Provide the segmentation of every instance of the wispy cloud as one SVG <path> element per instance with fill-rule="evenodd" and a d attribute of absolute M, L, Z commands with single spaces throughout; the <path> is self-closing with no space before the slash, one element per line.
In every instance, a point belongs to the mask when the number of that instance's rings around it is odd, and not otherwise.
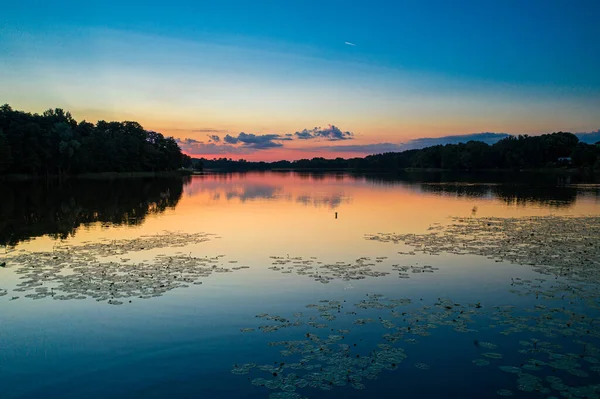
<path fill-rule="evenodd" d="M 166 128 L 163 130 L 168 131 L 180 131 L 184 132 L 203 133 L 225 133 L 228 131 L 223 129 L 205 128 L 193 128 L 189 129 L 177 128 Z"/>
<path fill-rule="evenodd" d="M 465 143 L 472 140 L 486 143 L 491 145 L 504 138 L 511 136 L 506 133 L 496 133 L 486 132 L 484 133 L 478 133 L 462 135 L 455 135 L 436 138 L 422 138 L 411 140 L 402 144 L 403 150 L 414 149 L 418 149 L 438 145 Z"/>
<path fill-rule="evenodd" d="M 208 155 L 230 155 L 250 154 L 265 150 L 282 148 L 286 142 L 293 140 L 306 140 L 322 138 L 328 141 L 336 141 L 352 139 L 352 132 L 343 132 L 335 126 L 330 126 L 325 129 L 318 128 L 308 129 L 292 134 L 268 134 L 260 135 L 241 132 L 237 136 L 227 135 L 221 139 L 218 135 L 208 135 L 209 141 L 205 142 L 189 138 L 177 140 L 183 151 L 189 154 L 201 156 Z M 510 135 L 505 133 L 491 133 L 487 132 L 463 135 L 455 135 L 436 138 L 420 138 L 401 143 L 381 142 L 383 143 L 359 144 L 316 145 L 294 149 L 298 151 L 309 152 L 354 153 L 358 156 L 390 152 L 400 152 L 413 149 L 418 149 L 438 145 L 465 143 L 472 140 L 486 143 L 490 145 Z M 589 139 L 593 138 L 598 133 L 591 133 Z"/>
<path fill-rule="evenodd" d="M 205 128 L 202 128 L 198 129 L 192 129 L 191 132 L 210 133 L 223 133 L 228 131 L 226 130 L 221 129 Z"/>
<path fill-rule="evenodd" d="M 403 144 L 387 143 L 376 143 L 372 144 L 342 145 L 323 146 L 302 148 L 302 150 L 309 151 L 341 152 L 345 152 L 361 154 L 373 154 L 389 152 L 397 152 L 405 150 L 404 146 Z"/>
<path fill-rule="evenodd" d="M 254 149 L 241 146 L 237 146 L 226 144 L 219 144 L 212 142 L 207 143 L 189 138 L 183 139 L 175 139 L 183 152 L 195 156 L 212 155 L 245 154 L 249 154 L 255 151 Z"/>
<path fill-rule="evenodd" d="M 345 44 L 351 46 L 356 46 L 356 44 L 349 42 L 346 41 Z"/>
<path fill-rule="evenodd" d="M 337 127 L 333 125 L 329 125 L 328 127 L 323 129 L 319 127 L 316 127 L 312 129 L 305 129 L 301 131 L 295 133 L 295 135 L 298 139 L 305 140 L 323 138 L 330 141 L 334 141 L 352 139 L 354 135 L 351 131 L 342 131 Z"/>
<path fill-rule="evenodd" d="M 600 128 L 599 130 L 595 132 L 583 133 L 576 133 L 576 135 L 579 139 L 581 141 L 588 144 L 593 144 L 600 141 Z"/>
<path fill-rule="evenodd" d="M 474 134 L 446 136 L 437 138 L 422 138 L 416 139 L 403 143 L 391 143 L 387 142 L 383 143 L 348 145 L 337 145 L 306 148 L 307 151 L 345 152 L 361 154 L 374 154 L 390 152 L 399 152 L 414 149 L 418 149 L 438 145 L 465 143 L 469 141 L 480 141 L 491 145 L 500 140 L 510 135 L 503 133 L 476 133 Z"/>

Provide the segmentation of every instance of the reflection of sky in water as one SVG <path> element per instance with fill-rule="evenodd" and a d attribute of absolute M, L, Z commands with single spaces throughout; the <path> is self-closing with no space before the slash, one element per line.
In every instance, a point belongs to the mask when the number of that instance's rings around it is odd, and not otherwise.
<path fill-rule="evenodd" d="M 278 354 L 280 349 L 267 344 L 272 341 L 304 339 L 306 331 L 325 336 L 336 332 L 305 327 L 289 328 L 272 333 L 240 333 L 240 328 L 256 328 L 265 323 L 253 316 L 264 312 L 289 318 L 298 311 L 312 316 L 306 305 L 325 299 L 340 301 L 348 312 L 369 293 L 380 293 L 393 298 L 412 298 L 415 309 L 435 303 L 442 296 L 462 305 L 482 302 L 485 313 L 474 333 L 456 333 L 441 326 L 414 346 L 402 341 L 407 357 L 395 371 L 380 372 L 378 380 L 364 379 L 365 391 L 340 386 L 332 390 L 297 391 L 313 398 L 398 397 L 401 390 L 403 397 L 495 397 L 499 389 L 511 389 L 516 397 L 540 397 L 517 390 L 514 376 L 500 371 L 498 365 L 520 366 L 516 341 L 531 338 L 530 331 L 505 336 L 489 326 L 494 304 L 517 305 L 516 315 L 532 317 L 522 310 L 539 304 L 551 307 L 569 306 L 559 298 L 543 303 L 534 296 L 511 293 L 513 279 L 550 278 L 525 267 L 469 255 L 400 255 L 405 246 L 366 240 L 364 234 L 425 232 L 433 223 L 447 223 L 449 216 L 470 217 L 476 205 L 478 217 L 507 217 L 600 214 L 597 191 L 561 191 L 553 197 L 551 191 L 522 190 L 494 185 L 483 186 L 424 184 L 417 182 L 381 182 L 344 175 L 252 174 L 193 177 L 175 207 L 147 216 L 141 224 L 102 227 L 93 223 L 78 228 L 74 236 L 61 243 L 76 245 L 85 241 L 114 240 L 169 231 L 216 233 L 210 240 L 180 248 L 157 248 L 128 255 L 133 262 L 150 261 L 158 255 L 205 258 L 220 256 L 217 267 L 251 266 L 231 273 L 206 273 L 201 285 L 175 288 L 150 299 L 131 298 L 119 307 L 92 299 L 59 301 L 48 298 L 32 300 L 10 290 L 23 281 L 11 266 L 0 269 L 0 287 L 10 291 L 0 298 L 0 385 L 2 398 L 66 397 L 113 398 L 152 397 L 267 398 L 270 390 L 252 386 L 246 375 L 234 375 L 230 371 L 235 363 L 271 364 L 292 361 Z M 353 262 L 367 256 L 374 270 L 390 274 L 347 281 L 336 278 L 324 284 L 304 275 L 272 270 L 272 257 L 309 259 L 316 268 L 317 263 Z M 329 328 L 352 330 L 345 343 L 357 343 L 357 353 L 367 353 L 381 343 L 383 328 L 379 322 L 358 327 L 352 323 L 358 317 L 384 317 L 382 311 L 366 310 L 359 316 L 341 314 Z M 472 362 L 484 352 L 473 341 L 497 343 L 505 358 L 486 367 L 475 367 Z M 51 250 L 57 242 L 46 237 L 17 245 L 16 250 Z M 435 273 L 408 273 L 410 278 L 400 278 L 393 265 L 436 268 Z M 589 384 L 598 381 L 599 373 L 581 380 Z M 429 370 L 416 369 L 417 362 L 429 364 Z M 577 302 L 577 312 L 586 311 L 584 304 Z"/>
<path fill-rule="evenodd" d="M 292 188 L 284 180 L 270 185 L 269 180 L 262 175 L 261 181 L 257 181 L 256 176 L 251 175 L 233 175 L 228 178 L 221 175 L 208 176 L 192 180 L 191 184 L 185 187 L 185 194 L 192 197 L 207 192 L 213 193 L 211 197 L 215 202 L 223 198 L 229 201 L 237 199 L 241 202 L 273 200 L 284 201 L 293 201 L 305 205 L 311 205 L 318 207 L 336 208 L 343 203 L 347 203 L 352 199 L 345 196 L 343 191 L 319 192 L 313 192 L 308 186 L 303 193 L 296 193 L 296 188 L 303 188 L 304 184 Z"/>

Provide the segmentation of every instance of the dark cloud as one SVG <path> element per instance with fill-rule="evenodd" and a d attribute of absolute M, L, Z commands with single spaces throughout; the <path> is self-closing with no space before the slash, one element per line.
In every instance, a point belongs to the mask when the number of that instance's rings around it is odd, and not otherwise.
<path fill-rule="evenodd" d="M 330 141 L 334 141 L 352 139 L 354 135 L 352 132 L 346 131 L 345 132 L 341 130 L 337 127 L 333 125 L 330 125 L 326 128 L 316 127 L 312 129 L 305 129 L 294 134 L 299 139 L 303 140 L 312 139 L 323 138 Z"/>
<path fill-rule="evenodd" d="M 276 141 L 285 141 L 290 139 L 277 134 L 271 134 L 257 135 L 250 133 L 240 132 L 237 137 L 232 136 L 228 134 L 223 139 L 226 143 L 235 145 L 236 144 L 241 144 L 243 147 L 255 149 L 265 149 L 282 147 L 284 145 Z"/>
<path fill-rule="evenodd" d="M 486 132 L 484 133 L 478 133 L 463 135 L 446 136 L 437 138 L 422 138 L 409 141 L 403 144 L 403 150 L 418 149 L 438 145 L 465 143 L 469 141 L 479 141 L 491 145 L 506 137 L 511 136 L 506 133 L 494 133 Z"/>
<path fill-rule="evenodd" d="M 220 142 L 220 137 L 217 135 L 206 135 L 209 137 L 210 141 L 215 142 Z"/>
<path fill-rule="evenodd" d="M 228 134 L 224 137 L 223 141 L 230 144 L 237 144 L 238 140 L 237 138 L 232 136 Z"/>
<path fill-rule="evenodd" d="M 413 149 L 418 149 L 438 145 L 465 143 L 469 141 L 480 141 L 490 145 L 510 135 L 505 133 L 478 133 L 475 134 L 448 136 L 437 138 L 422 138 L 413 140 L 403 143 L 380 143 L 360 145 L 338 145 L 307 148 L 310 151 L 315 150 L 333 152 L 352 152 L 364 154 L 376 154 L 390 152 L 400 152 Z"/>
<path fill-rule="evenodd" d="M 600 130 L 599 130 L 595 132 L 583 133 L 576 133 L 575 135 L 577 136 L 580 141 L 589 144 L 593 144 L 599 141 L 600 141 Z"/>
<path fill-rule="evenodd" d="M 251 148 L 242 147 L 225 144 L 219 144 L 212 142 L 206 143 L 202 141 L 187 138 L 185 139 L 175 139 L 180 147 L 185 153 L 193 155 L 209 155 L 244 154 L 248 154 L 254 152 Z"/>

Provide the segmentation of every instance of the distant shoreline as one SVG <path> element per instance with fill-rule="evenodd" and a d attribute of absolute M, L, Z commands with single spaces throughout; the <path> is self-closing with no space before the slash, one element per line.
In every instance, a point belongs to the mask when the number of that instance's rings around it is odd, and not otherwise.
<path fill-rule="evenodd" d="M 202 172 L 191 174 L 222 173 L 249 172 L 264 172 L 268 171 L 279 172 L 332 172 L 379 173 L 416 172 L 442 172 L 467 174 L 474 173 L 518 173 L 571 174 L 600 174 L 600 171 L 592 170 L 584 170 L 573 168 L 547 168 L 525 169 L 516 170 L 514 169 L 479 169 L 463 170 L 436 168 L 417 168 L 411 167 L 392 170 L 388 170 L 372 168 L 277 168 L 267 169 L 253 168 L 233 170 L 212 168 L 206 169 Z"/>
<path fill-rule="evenodd" d="M 522 173 L 545 174 L 576 175 L 600 175 L 600 172 L 596 170 L 584 170 L 573 168 L 548 168 L 526 169 L 517 170 L 511 169 L 484 169 L 460 170 L 437 168 L 405 168 L 394 170 L 371 169 L 367 168 L 363 169 L 343 168 L 287 168 L 255 169 L 251 168 L 243 170 L 236 170 L 218 169 L 214 168 L 201 171 L 185 170 L 154 172 L 108 172 L 86 173 L 60 177 L 56 175 L 45 176 L 45 175 L 14 174 L 0 175 L 0 182 L 42 180 L 77 179 L 85 179 L 89 180 L 100 179 L 120 179 L 143 178 L 169 178 L 216 173 L 235 173 L 258 172 L 336 172 L 359 173 L 384 173 L 395 174 L 400 172 L 415 173 L 453 173 L 466 174 L 489 173 L 513 173 L 517 174 Z"/>

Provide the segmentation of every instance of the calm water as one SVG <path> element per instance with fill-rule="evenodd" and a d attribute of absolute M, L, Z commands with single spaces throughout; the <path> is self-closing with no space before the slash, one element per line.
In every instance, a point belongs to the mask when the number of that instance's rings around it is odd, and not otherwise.
<path fill-rule="evenodd" d="M 59 187 L 35 182 L 0 185 L 0 243 L 5 247 L 0 255 L 0 295 L 0 352 L 0 398 L 130 398 L 134 397 L 279 398 L 379 397 L 384 398 L 497 397 L 510 391 L 514 397 L 599 397 L 591 386 L 600 383 L 600 357 L 591 349 L 599 345 L 593 322 L 589 339 L 522 327 L 531 319 L 547 317 L 540 309 L 562 308 L 594 319 L 598 310 L 568 296 L 545 301 L 525 291 L 533 284 L 550 284 L 555 277 L 540 274 L 529 267 L 472 255 L 414 253 L 407 245 L 365 239 L 367 233 L 426 234 L 430 229 L 450 223 L 452 215 L 466 218 L 600 215 L 600 188 L 596 185 L 545 177 L 520 182 L 512 178 L 440 176 L 353 176 L 342 174 L 287 173 L 212 174 L 181 180 L 135 180 L 70 182 Z M 538 365 L 530 359 L 553 361 L 570 352 L 580 357 L 575 364 Z M 576 396 L 560 384 L 588 389 Z M 521 368 L 514 372 L 501 366 Z"/>

